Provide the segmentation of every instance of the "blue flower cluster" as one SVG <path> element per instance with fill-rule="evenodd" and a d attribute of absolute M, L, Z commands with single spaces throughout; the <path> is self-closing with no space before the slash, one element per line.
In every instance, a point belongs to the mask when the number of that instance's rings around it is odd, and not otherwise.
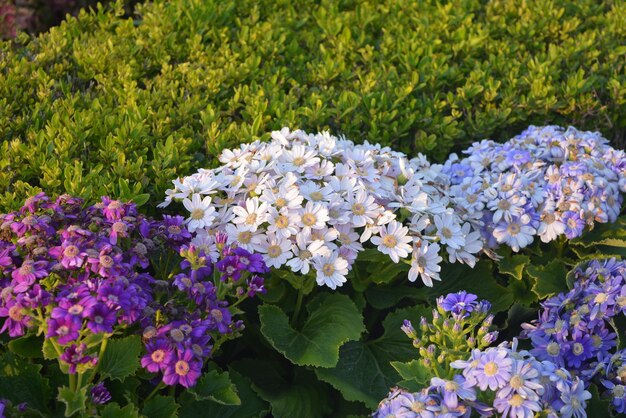
<path fill-rule="evenodd" d="M 373 416 L 377 418 L 398 417 L 418 417 L 423 418 L 446 417 L 492 416 L 496 411 L 499 417 L 531 418 L 538 412 L 547 417 L 579 418 L 586 417 L 586 402 L 592 396 L 585 388 L 583 381 L 566 370 L 548 361 L 539 361 L 527 351 L 517 351 L 516 340 L 511 348 L 507 343 L 484 350 L 474 349 L 468 360 L 458 360 L 452 363 L 453 367 L 463 371 L 449 379 L 433 377 L 429 386 L 416 394 L 395 388 L 380 404 Z"/>
<path fill-rule="evenodd" d="M 626 192 L 626 152 L 609 147 L 608 141 L 598 133 L 579 131 L 572 127 L 565 129 L 556 126 L 532 127 L 502 145 L 487 139 L 474 144 L 464 152 L 469 156 L 461 159 L 453 153 L 442 169 L 450 178 L 451 185 L 450 194 L 454 202 L 476 217 L 476 222 L 482 225 L 482 232 L 488 247 L 495 248 L 500 244 L 506 244 L 516 252 L 532 243 L 537 235 L 543 242 L 549 242 L 563 235 L 570 239 L 580 236 L 586 227 L 592 228 L 595 223 L 615 222 L 620 212 L 622 200 L 621 192 Z"/>
<path fill-rule="evenodd" d="M 559 294 L 544 301 L 538 319 L 529 324 L 524 324 L 522 336 L 530 338 L 533 348 L 529 351 L 540 360 L 548 360 L 562 367 L 581 377 L 587 383 L 594 382 L 607 389 L 606 395 L 612 399 L 617 412 L 626 412 L 626 400 L 623 386 L 626 382 L 626 351 L 614 352 L 619 340 L 615 330 L 615 320 L 626 314 L 626 262 L 614 259 L 607 260 L 593 260 L 584 268 L 579 268 L 574 272 L 575 282 L 574 286 L 569 292 Z"/>

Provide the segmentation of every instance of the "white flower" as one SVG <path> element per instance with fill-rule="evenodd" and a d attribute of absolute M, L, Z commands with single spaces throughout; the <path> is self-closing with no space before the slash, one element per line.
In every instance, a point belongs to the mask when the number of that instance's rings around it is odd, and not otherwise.
<path fill-rule="evenodd" d="M 298 225 L 300 218 L 297 213 L 290 212 L 285 209 L 278 211 L 272 207 L 269 212 L 269 225 L 267 229 L 270 232 L 288 238 L 297 234 L 300 229 Z"/>
<path fill-rule="evenodd" d="M 184 198 L 183 203 L 184 207 L 190 212 L 190 216 L 186 221 L 190 232 L 193 232 L 197 229 L 208 227 L 210 227 L 215 217 L 215 208 L 211 204 L 211 199 L 208 195 L 201 200 L 200 195 L 194 194 L 191 200 Z"/>
<path fill-rule="evenodd" d="M 338 240 L 341 244 L 341 246 L 349 249 L 355 252 L 359 252 L 363 250 L 363 246 L 359 241 L 359 234 L 355 232 L 354 228 L 351 227 L 351 225 L 339 225 L 335 227 L 338 234 Z"/>
<path fill-rule="evenodd" d="M 346 276 L 348 273 L 348 262 L 337 254 L 332 252 L 329 256 L 319 257 L 314 260 L 314 266 L 317 273 L 316 280 L 319 285 L 325 285 L 333 289 L 342 286 L 346 281 Z"/>
<path fill-rule="evenodd" d="M 477 258 L 473 255 L 480 251 L 483 247 L 483 242 L 481 232 L 476 230 L 470 232 L 471 228 L 469 222 L 462 225 L 462 232 L 465 238 L 465 245 L 460 249 L 455 249 L 451 247 L 446 247 L 449 256 L 449 260 L 451 263 L 458 262 L 464 263 L 474 268 Z"/>
<path fill-rule="evenodd" d="M 499 224 L 494 228 L 493 235 L 499 243 L 504 243 L 511 247 L 514 252 L 518 252 L 520 248 L 523 248 L 532 243 L 535 230 L 532 226 L 528 225 L 529 220 L 526 214 L 520 218 L 515 218 L 509 223 L 504 222 Z"/>
<path fill-rule="evenodd" d="M 282 171 L 295 171 L 300 173 L 304 172 L 306 168 L 314 165 L 320 162 L 320 158 L 315 156 L 315 152 L 302 145 L 294 145 L 291 150 L 286 150 L 282 155 Z"/>
<path fill-rule="evenodd" d="M 252 232 L 248 229 L 244 228 L 240 225 L 231 224 L 227 224 L 224 228 L 228 238 L 228 244 L 237 244 L 237 246 L 242 248 L 248 251 L 255 251 L 255 245 L 259 240 L 261 236 L 260 231 Z"/>
<path fill-rule="evenodd" d="M 261 224 L 267 221 L 268 216 L 267 212 L 268 208 L 267 202 L 260 203 L 257 197 L 246 199 L 246 207 L 237 206 L 233 208 L 233 213 L 237 216 L 232 222 L 252 232 L 256 231 Z"/>
<path fill-rule="evenodd" d="M 262 202 L 270 204 L 279 210 L 284 209 L 295 210 L 300 208 L 304 199 L 299 193 L 298 189 L 295 187 L 288 187 L 283 184 L 276 193 L 273 189 L 265 189 L 260 199 Z"/>
<path fill-rule="evenodd" d="M 333 190 L 328 186 L 324 186 L 312 181 L 308 181 L 300 186 L 300 192 L 307 200 L 315 202 L 326 201 L 330 200 L 331 195 L 333 194 Z"/>
<path fill-rule="evenodd" d="M 441 243 L 449 246 L 455 249 L 459 249 L 466 243 L 460 226 L 452 215 L 445 214 L 441 216 L 437 215 L 434 216 L 434 222 L 437 229 L 437 235 L 440 239 Z"/>
<path fill-rule="evenodd" d="M 440 246 L 436 243 L 429 244 L 427 241 L 421 241 L 419 246 L 414 244 L 412 256 L 411 269 L 409 270 L 408 277 L 411 282 L 415 281 L 419 275 L 426 286 L 432 287 L 433 283 L 432 280 L 441 280 L 439 274 L 441 267 L 439 264 L 442 260 L 442 258 L 439 254 Z"/>
<path fill-rule="evenodd" d="M 285 264 L 293 255 L 291 251 L 292 245 L 290 241 L 282 237 L 277 236 L 273 234 L 262 235 L 262 240 L 255 247 L 256 250 L 264 254 L 264 260 L 267 266 L 278 268 Z"/>
<path fill-rule="evenodd" d="M 300 221 L 297 225 L 308 231 L 311 229 L 321 229 L 326 227 L 326 222 L 329 220 L 328 211 L 324 206 L 318 203 L 308 202 L 304 208 L 300 210 Z"/>
<path fill-rule="evenodd" d="M 345 210 L 349 213 L 350 219 L 355 227 L 362 227 L 368 224 L 373 224 L 380 212 L 379 205 L 376 204 L 374 197 L 368 194 L 365 190 L 360 190 L 353 194 L 348 194 L 345 206 Z"/>
<path fill-rule="evenodd" d="M 555 239 L 559 236 L 565 233 L 565 224 L 557 217 L 555 213 L 551 212 L 544 212 L 541 217 L 541 223 L 538 228 L 537 232 L 542 242 L 546 243 L 551 241 Z"/>
<path fill-rule="evenodd" d="M 381 228 L 379 232 L 380 236 L 375 236 L 371 238 L 371 242 L 376 245 L 379 251 L 390 256 L 391 259 L 396 263 L 398 263 L 400 258 L 404 258 L 408 256 L 411 250 L 411 246 L 408 244 L 413 240 L 408 234 L 408 228 L 396 221 L 392 221 L 388 224 Z"/>
<path fill-rule="evenodd" d="M 217 262 L 219 258 L 220 253 L 215 242 L 215 236 L 204 229 L 197 230 L 195 235 L 190 242 L 191 244 L 199 250 L 202 250 L 208 256 L 209 256 L 212 262 Z"/>
<path fill-rule="evenodd" d="M 315 257 L 328 257 L 330 254 L 330 250 L 324 245 L 324 241 L 320 240 L 311 241 L 305 234 L 299 234 L 296 238 L 296 244 L 293 245 L 292 250 L 294 257 L 286 263 L 293 272 L 300 272 L 303 274 L 308 274 L 311 265 Z"/>

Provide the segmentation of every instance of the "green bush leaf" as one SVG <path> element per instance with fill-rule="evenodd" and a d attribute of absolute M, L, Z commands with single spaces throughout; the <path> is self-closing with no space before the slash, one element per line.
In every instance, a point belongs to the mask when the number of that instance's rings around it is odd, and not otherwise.
<path fill-rule="evenodd" d="M 237 393 L 236 387 L 231 381 L 228 372 L 220 372 L 213 363 L 211 364 L 208 371 L 199 379 L 196 385 L 188 390 L 194 395 L 197 400 L 211 400 L 224 405 L 241 405 L 241 400 Z"/>
<path fill-rule="evenodd" d="M 276 305 L 260 305 L 259 312 L 261 327 L 261 331 L 273 347 L 295 364 L 322 367 L 333 367 L 338 363 L 339 349 L 346 341 L 357 340 L 364 329 L 362 316 L 354 304 L 347 296 L 336 293 L 330 294 L 326 293 L 321 295 L 306 306 L 310 314 L 301 330 L 294 329 L 289 323 L 288 316 Z"/>
<path fill-rule="evenodd" d="M 177 418 L 178 416 L 177 412 L 179 407 L 174 398 L 170 396 L 164 396 L 156 395 L 145 402 L 141 413 L 147 418 Z"/>
<path fill-rule="evenodd" d="M 141 416 L 133 404 L 129 404 L 121 408 L 120 405 L 114 402 L 110 402 L 103 409 L 100 416 L 102 418 L 141 418 Z"/>
<path fill-rule="evenodd" d="M 566 277 L 567 271 L 564 264 L 561 260 L 555 259 L 544 266 L 528 266 L 527 271 L 529 276 L 533 278 L 535 282 L 532 288 L 540 299 L 544 299 L 555 294 L 563 291 L 567 291 L 567 286 Z"/>
<path fill-rule="evenodd" d="M 116 379 L 122 381 L 129 376 L 133 375 L 140 365 L 139 357 L 142 347 L 140 336 L 131 336 L 119 339 L 110 339 L 104 354 L 100 360 L 100 366 L 99 370 L 102 375 L 111 379 Z"/>
<path fill-rule="evenodd" d="M 59 389 L 57 400 L 65 404 L 65 417 L 71 417 L 75 414 L 85 411 L 87 399 L 86 391 L 87 389 L 85 386 L 76 392 L 72 391 L 69 387 L 64 386 Z"/>

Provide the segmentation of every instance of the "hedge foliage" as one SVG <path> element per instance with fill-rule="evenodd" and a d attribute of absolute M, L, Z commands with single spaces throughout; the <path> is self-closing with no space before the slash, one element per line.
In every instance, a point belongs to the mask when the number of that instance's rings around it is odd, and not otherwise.
<path fill-rule="evenodd" d="M 328 129 L 353 139 L 379 142 L 409 153 L 424 152 L 437 159 L 482 137 L 509 138 L 529 124 L 573 124 L 582 129 L 597 129 L 620 144 L 626 132 L 626 3 L 621 1 L 465 0 L 442 6 L 439 1 L 361 1 L 265 0 L 213 1 L 201 0 L 163 0 L 138 6 L 135 18 L 124 17 L 121 1 L 111 9 L 73 18 L 37 38 L 19 37 L 17 41 L 0 44 L 0 211 L 15 206 L 36 187 L 51 193 L 67 192 L 92 199 L 103 194 L 126 198 L 159 201 L 171 178 L 185 174 L 200 166 L 212 166 L 220 149 L 251 140 L 286 125 L 314 131 Z"/>

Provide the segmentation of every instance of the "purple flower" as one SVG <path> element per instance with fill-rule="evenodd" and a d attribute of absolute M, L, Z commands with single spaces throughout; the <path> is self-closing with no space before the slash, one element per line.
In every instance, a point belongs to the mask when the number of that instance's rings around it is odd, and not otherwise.
<path fill-rule="evenodd" d="M 175 216 L 164 215 L 163 224 L 167 237 L 171 240 L 175 242 L 184 242 L 191 239 L 191 235 L 184 224 L 185 218 L 179 215 Z"/>
<path fill-rule="evenodd" d="M 524 398 L 521 394 L 516 393 L 509 397 L 501 398 L 495 397 L 494 406 L 502 418 L 509 418 L 507 417 L 516 418 L 520 417 L 529 418 L 534 417 L 536 412 L 542 411 L 542 408 L 537 400 L 529 399 Z"/>
<path fill-rule="evenodd" d="M 225 334 L 229 332 L 229 326 L 232 322 L 231 314 L 228 308 L 216 306 L 209 311 L 209 320 L 212 326 L 220 332 L 220 333 Z"/>
<path fill-rule="evenodd" d="M 504 387 L 498 391 L 498 398 L 508 398 L 515 394 L 520 394 L 524 399 L 539 400 L 539 395 L 543 393 L 543 386 L 539 383 L 540 373 L 538 369 L 532 366 L 534 365 L 527 361 L 517 359 L 513 359 L 510 379 Z"/>
<path fill-rule="evenodd" d="M 100 382 L 92 387 L 91 392 L 91 398 L 92 402 L 96 405 L 102 405 L 108 403 L 112 398 L 110 393 L 105 387 L 103 382 Z"/>
<path fill-rule="evenodd" d="M 129 226 L 126 222 L 120 221 L 115 221 L 111 226 L 109 236 L 109 240 L 110 244 L 115 245 L 118 243 L 118 238 L 124 238 L 128 237 L 129 231 Z"/>
<path fill-rule="evenodd" d="M 18 337 L 24 335 L 26 330 L 31 324 L 31 319 L 29 315 L 27 315 L 27 310 L 15 299 L 10 299 L 5 302 L 4 306 L 0 306 L 0 317 L 4 317 L 6 318 L 0 332 L 1 333 L 8 329 L 9 337 Z"/>
<path fill-rule="evenodd" d="M 90 356 L 85 354 L 87 346 L 83 343 L 78 346 L 74 344 L 66 348 L 60 357 L 60 360 L 69 365 L 69 370 L 67 371 L 71 374 L 76 374 L 78 365 L 87 364 L 95 365 L 98 360 Z"/>
<path fill-rule="evenodd" d="M 87 260 L 89 264 L 89 270 L 95 272 L 103 277 L 111 277 L 116 275 L 123 268 L 122 263 L 122 254 L 114 250 L 112 246 L 107 243 L 101 247 L 100 252 L 92 251 Z"/>
<path fill-rule="evenodd" d="M 48 330 L 47 337 L 58 337 L 58 344 L 64 345 L 77 339 L 82 325 L 80 319 L 70 315 L 67 315 L 62 317 L 48 320 Z"/>
<path fill-rule="evenodd" d="M 476 305 L 477 296 L 465 291 L 460 291 L 457 293 L 450 293 L 444 298 L 437 301 L 440 306 L 447 312 L 451 312 L 456 315 L 460 315 L 463 314 L 463 318 L 469 316 L 469 313 L 473 311 Z"/>
<path fill-rule="evenodd" d="M 201 374 L 202 362 L 196 358 L 192 350 L 190 348 L 183 351 L 178 351 L 176 358 L 172 361 L 164 371 L 163 382 L 168 385 L 174 385 L 179 384 L 186 388 L 193 387 Z"/>
<path fill-rule="evenodd" d="M 20 267 L 14 270 L 11 275 L 13 279 L 12 283 L 14 292 L 17 293 L 22 293 L 28 290 L 28 289 L 36 280 L 47 276 L 48 273 L 45 269 L 46 265 L 46 261 L 39 261 L 25 260 Z"/>
<path fill-rule="evenodd" d="M 269 272 L 269 269 L 265 263 L 261 254 L 253 254 L 242 248 L 236 248 L 233 252 L 238 258 L 238 262 L 241 269 L 246 269 L 251 273 L 264 274 Z"/>
<path fill-rule="evenodd" d="M 103 208 L 102 211 L 107 220 L 114 222 L 121 219 L 126 213 L 126 208 L 124 204 L 120 201 L 116 200 L 112 200 L 107 197 L 102 197 Z"/>
<path fill-rule="evenodd" d="M 141 360 L 141 366 L 150 372 L 155 373 L 165 370 L 169 365 L 174 357 L 171 346 L 167 340 L 162 338 L 146 343 L 146 349 L 147 353 Z"/>
<path fill-rule="evenodd" d="M 468 381 L 476 382 L 480 389 L 484 391 L 488 387 L 493 391 L 504 387 L 510 379 L 512 366 L 512 359 L 508 357 L 507 351 L 502 349 L 495 349 L 481 353 L 477 365 Z"/>
<path fill-rule="evenodd" d="M 584 384 L 581 380 L 577 379 L 568 390 L 563 391 L 560 398 L 564 405 L 560 409 L 561 418 L 572 418 L 570 417 L 581 418 L 586 417 L 585 409 L 586 407 L 586 401 L 591 398 L 591 393 L 585 390 Z"/>
<path fill-rule="evenodd" d="M 240 279 L 241 275 L 241 270 L 239 266 L 238 256 L 230 255 L 217 262 L 216 266 L 220 272 L 222 272 L 221 280 L 225 281 L 229 279 L 236 281 Z"/>
<path fill-rule="evenodd" d="M 463 376 L 459 375 L 455 375 L 453 380 L 446 380 L 435 377 L 431 379 L 431 387 L 437 389 L 439 393 L 443 398 L 443 402 L 447 408 L 456 409 L 459 405 L 459 398 L 466 401 L 472 401 L 476 400 L 476 393 L 471 384 L 465 380 Z"/>
<path fill-rule="evenodd" d="M 565 225 L 565 234 L 568 239 L 572 239 L 577 237 L 581 235 L 584 229 L 585 225 L 585 221 L 580 217 L 579 213 L 572 211 L 563 212 L 562 221 Z"/>
<path fill-rule="evenodd" d="M 61 246 L 54 247 L 49 250 L 49 254 L 57 259 L 61 258 L 61 265 L 67 269 L 76 269 L 82 266 L 87 256 L 87 253 L 79 248 L 73 241 L 64 241 Z"/>
<path fill-rule="evenodd" d="M 590 335 L 584 334 L 573 340 L 570 344 L 570 348 L 565 355 L 568 366 L 575 368 L 579 368 L 584 361 L 594 356 L 593 340 Z"/>
<path fill-rule="evenodd" d="M 115 311 L 110 309 L 104 303 L 97 303 L 88 310 L 87 315 L 88 320 L 87 324 L 87 328 L 96 334 L 101 333 L 113 333 L 113 327 L 116 322 L 117 316 Z"/>

